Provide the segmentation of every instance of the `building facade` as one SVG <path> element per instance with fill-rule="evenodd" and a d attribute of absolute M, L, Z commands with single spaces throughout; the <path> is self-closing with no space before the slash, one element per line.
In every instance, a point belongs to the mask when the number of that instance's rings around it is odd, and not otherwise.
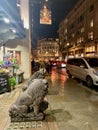
<path fill-rule="evenodd" d="M 21 19 L 23 22 L 23 23 L 25 30 L 26 36 L 21 39 L 19 38 L 14 39 L 10 41 L 7 41 L 6 45 L 5 46 L 5 52 L 8 53 L 9 51 L 14 53 L 15 54 L 17 52 L 19 52 L 19 56 L 20 62 L 19 67 L 24 73 L 24 78 L 26 79 L 30 78 L 31 74 L 31 39 L 30 34 L 29 15 L 29 0 L 18 0 L 17 3 L 20 13 Z"/>
<path fill-rule="evenodd" d="M 74 57 L 81 56 L 93 56 L 98 55 L 98 0 L 79 0 L 73 8 L 68 14 L 64 20 L 60 23 L 58 32 L 59 34 L 59 40 L 60 48 L 64 48 L 60 51 L 62 51 L 62 55 L 66 57 L 71 56 L 76 56 Z"/>
<path fill-rule="evenodd" d="M 51 60 L 59 58 L 59 50 L 58 39 L 49 38 L 47 39 L 46 37 L 45 39 L 39 40 L 38 43 L 37 50 L 38 58 L 42 60 L 44 60 L 48 59 L 49 60 L 50 59 Z"/>

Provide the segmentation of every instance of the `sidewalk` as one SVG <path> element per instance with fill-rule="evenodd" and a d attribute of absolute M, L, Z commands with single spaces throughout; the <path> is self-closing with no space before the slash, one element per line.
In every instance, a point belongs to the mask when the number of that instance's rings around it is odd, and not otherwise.
<path fill-rule="evenodd" d="M 19 122 L 21 123 L 17 122 L 11 123 L 10 120 L 9 114 L 8 109 L 9 111 L 10 106 L 17 98 L 20 94 L 22 90 L 22 84 L 18 85 L 17 85 L 15 89 L 10 92 L 5 92 L 7 93 L 0 94 L 0 130 L 34 130 L 32 129 L 36 130 L 34 129 L 39 130 L 50 130 L 54 129 L 57 130 L 55 121 L 52 118 L 51 120 L 51 115 L 49 114 L 50 112 L 50 106 L 46 112 L 47 115 L 44 121 L 40 121 L 24 122 Z"/>

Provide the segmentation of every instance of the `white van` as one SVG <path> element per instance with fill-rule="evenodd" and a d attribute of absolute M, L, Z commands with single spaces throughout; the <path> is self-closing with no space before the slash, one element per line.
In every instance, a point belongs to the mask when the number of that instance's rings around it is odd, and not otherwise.
<path fill-rule="evenodd" d="M 66 68 L 67 72 L 67 73 L 70 79 L 72 76 L 76 76 L 75 77 L 80 79 L 84 81 L 86 81 L 87 85 L 90 87 L 94 85 L 98 85 L 98 57 L 81 57 L 77 58 L 71 58 L 67 60 Z"/>

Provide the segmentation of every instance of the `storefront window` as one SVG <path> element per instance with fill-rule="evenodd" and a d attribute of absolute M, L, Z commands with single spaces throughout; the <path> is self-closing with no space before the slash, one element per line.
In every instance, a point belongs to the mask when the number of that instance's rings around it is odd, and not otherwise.
<path fill-rule="evenodd" d="M 19 51 L 15 51 L 15 56 L 17 60 L 18 64 L 21 64 L 21 52 Z"/>

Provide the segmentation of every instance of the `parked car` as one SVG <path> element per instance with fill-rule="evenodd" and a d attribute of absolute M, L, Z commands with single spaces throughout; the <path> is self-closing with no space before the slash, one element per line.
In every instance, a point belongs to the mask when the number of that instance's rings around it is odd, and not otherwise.
<path fill-rule="evenodd" d="M 73 75 L 74 76 L 84 81 L 86 81 L 87 85 L 90 87 L 94 85 L 98 85 L 98 57 L 82 57 L 84 58 L 80 57 L 82 58 L 72 58 L 67 60 L 66 69 L 69 77 L 70 79 Z"/>
<path fill-rule="evenodd" d="M 66 66 L 66 62 L 64 61 L 58 61 L 57 63 L 57 67 L 60 68 L 65 68 Z"/>

